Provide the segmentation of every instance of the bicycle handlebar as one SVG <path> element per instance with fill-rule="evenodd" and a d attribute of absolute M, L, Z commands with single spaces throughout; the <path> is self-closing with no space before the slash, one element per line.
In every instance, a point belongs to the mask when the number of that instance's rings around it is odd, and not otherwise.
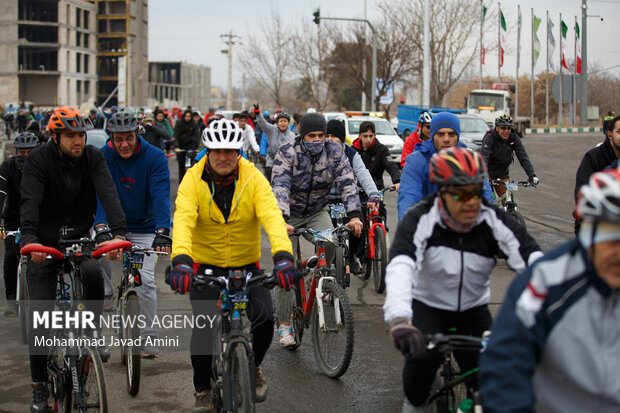
<path fill-rule="evenodd" d="M 212 276 L 201 274 L 194 274 L 193 285 L 195 287 L 202 288 L 206 287 L 215 289 L 221 291 L 227 287 L 225 276 Z M 247 281 L 246 288 L 249 289 L 253 288 L 259 285 L 263 285 L 269 288 L 273 288 L 276 284 L 275 276 L 271 273 L 265 275 L 261 270 L 260 275 L 253 276 Z"/>
<path fill-rule="evenodd" d="M 28 244 L 20 249 L 20 254 L 28 256 L 34 252 L 39 252 L 44 253 L 50 255 L 55 258 L 61 260 L 64 258 L 64 254 L 56 249 L 56 248 L 33 244 Z"/>
<path fill-rule="evenodd" d="M 501 184 L 511 183 L 515 183 L 520 186 L 527 187 L 531 186 L 536 187 L 537 185 L 531 182 L 527 181 L 504 181 L 497 179 L 491 179 L 493 180 L 489 180 L 490 185 L 493 186 L 497 186 Z"/>
<path fill-rule="evenodd" d="M 139 248 L 134 246 L 130 249 L 132 250 L 126 250 L 126 252 L 135 253 L 142 253 L 148 255 L 154 254 L 159 255 L 167 255 L 170 253 L 159 251 L 154 250 L 151 248 Z"/>
<path fill-rule="evenodd" d="M 123 249 L 125 251 L 132 249 L 132 243 L 128 241 L 118 241 L 111 243 L 101 247 L 92 252 L 92 258 L 100 258 L 104 254 L 111 251 L 119 249 Z"/>
<path fill-rule="evenodd" d="M 436 349 L 440 352 L 447 352 L 455 350 L 468 350 L 473 351 L 480 350 L 485 344 L 488 339 L 485 337 L 478 337 L 463 335 L 446 335 L 439 333 L 426 336 L 427 346 L 428 349 Z"/>

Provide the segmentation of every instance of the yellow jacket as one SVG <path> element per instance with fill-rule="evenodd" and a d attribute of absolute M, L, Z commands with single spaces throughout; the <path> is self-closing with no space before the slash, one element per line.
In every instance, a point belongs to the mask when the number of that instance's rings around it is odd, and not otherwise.
<path fill-rule="evenodd" d="M 269 183 L 260 171 L 250 162 L 242 158 L 239 161 L 239 175 L 227 223 L 212 197 L 211 190 L 206 182 L 201 177 L 208 156 L 204 156 L 202 160 L 188 170 L 178 189 L 172 235 L 172 257 L 182 254 L 190 255 L 195 262 L 221 267 L 239 267 L 251 264 L 260 259 L 261 243 L 261 223 L 268 236 L 272 250 L 272 255 L 281 251 L 286 251 L 292 254 L 292 245 L 286 230 L 285 222 Z"/>

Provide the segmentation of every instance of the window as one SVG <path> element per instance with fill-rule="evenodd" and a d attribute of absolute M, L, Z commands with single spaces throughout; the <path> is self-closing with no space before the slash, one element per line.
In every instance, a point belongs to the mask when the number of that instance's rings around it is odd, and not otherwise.
<path fill-rule="evenodd" d="M 82 33 L 76 31 L 76 46 L 81 46 L 81 41 Z"/>
<path fill-rule="evenodd" d="M 81 89 L 82 81 L 78 80 L 76 82 L 76 92 L 79 96 L 81 93 Z"/>
<path fill-rule="evenodd" d="M 81 21 L 82 11 L 81 9 L 76 7 L 76 20 L 75 25 L 76 27 L 80 27 L 81 25 Z"/>
<path fill-rule="evenodd" d="M 88 33 L 84 33 L 84 47 L 87 48 L 89 47 L 89 35 Z"/>
<path fill-rule="evenodd" d="M 89 12 L 86 10 L 84 10 L 84 19 L 83 24 L 84 28 L 87 29 L 89 28 Z"/>
<path fill-rule="evenodd" d="M 81 72 L 81 66 L 82 54 L 80 53 L 76 53 L 76 72 L 79 73 Z"/>
<path fill-rule="evenodd" d="M 84 73 L 89 73 L 89 56 L 88 54 L 84 54 Z"/>
<path fill-rule="evenodd" d="M 85 95 L 89 95 L 90 93 L 90 81 L 86 80 L 85 82 L 84 80 L 84 93 Z"/>

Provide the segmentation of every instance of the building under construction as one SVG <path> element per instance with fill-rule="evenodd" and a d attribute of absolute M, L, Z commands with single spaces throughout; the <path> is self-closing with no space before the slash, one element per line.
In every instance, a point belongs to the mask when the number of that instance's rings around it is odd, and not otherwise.
<path fill-rule="evenodd" d="M 148 105 L 152 107 L 158 106 L 168 108 L 177 107 L 184 108 L 191 105 L 194 109 L 206 112 L 211 108 L 211 71 L 210 67 L 186 63 L 187 62 L 149 62 L 149 79 L 150 83 Z"/>

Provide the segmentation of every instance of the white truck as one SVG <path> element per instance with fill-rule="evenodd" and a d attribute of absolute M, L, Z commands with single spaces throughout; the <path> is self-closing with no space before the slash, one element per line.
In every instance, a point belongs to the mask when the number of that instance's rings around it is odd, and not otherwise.
<path fill-rule="evenodd" d="M 514 122 L 514 130 L 521 136 L 525 135 L 525 129 L 530 127 L 530 117 L 515 117 L 511 114 L 514 112 L 514 105 L 512 101 L 511 93 L 514 89 L 514 85 L 509 85 L 506 83 L 494 83 L 492 89 L 476 89 L 469 92 L 466 103 L 467 113 L 480 116 L 490 127 L 494 127 L 494 122 L 496 118 L 502 115 L 508 115 L 513 116 Z"/>

